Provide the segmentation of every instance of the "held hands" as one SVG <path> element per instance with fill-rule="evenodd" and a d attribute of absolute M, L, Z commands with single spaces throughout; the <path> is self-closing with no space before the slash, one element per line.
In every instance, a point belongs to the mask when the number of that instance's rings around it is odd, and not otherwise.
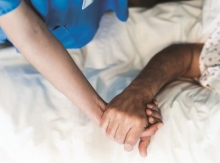
<path fill-rule="evenodd" d="M 147 105 L 148 109 L 146 111 L 146 105 L 145 101 L 141 100 L 142 99 L 142 95 L 134 90 L 128 89 L 117 96 L 108 104 L 107 108 L 102 117 L 100 126 L 104 134 L 106 134 L 110 139 L 115 141 L 120 144 L 124 144 L 124 149 L 127 151 L 131 151 L 140 138 L 141 136 L 141 140 L 139 146 L 140 155 L 145 156 L 146 154 L 146 149 L 149 144 L 150 136 L 154 134 L 157 130 L 160 125 L 162 125 L 161 120 L 161 116 L 155 104 Z M 147 115 L 151 115 L 148 118 Z"/>
<path fill-rule="evenodd" d="M 148 104 L 147 105 L 146 113 L 148 117 L 148 120 L 149 126 L 146 128 L 140 139 L 139 145 L 138 147 L 140 155 L 143 157 L 147 156 L 147 147 L 149 146 L 150 142 L 151 136 L 155 134 L 159 127 L 161 127 L 163 124 L 161 120 L 162 118 L 159 108 L 157 107 L 158 103 L 157 100 L 153 100 L 153 102 Z M 144 135 L 145 133 L 145 136 L 142 136 Z"/>

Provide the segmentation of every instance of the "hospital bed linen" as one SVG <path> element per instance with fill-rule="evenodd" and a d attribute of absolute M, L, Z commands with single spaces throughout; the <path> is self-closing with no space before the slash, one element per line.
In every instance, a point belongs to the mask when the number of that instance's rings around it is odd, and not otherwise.
<path fill-rule="evenodd" d="M 218 154 L 220 143 L 220 126 L 219 119 L 220 95 L 214 91 L 202 87 L 194 81 L 181 79 L 169 85 L 161 91 L 157 98 L 162 112 L 164 125 L 152 138 L 148 151 L 148 157 L 142 158 L 138 155 L 137 145 L 131 153 L 125 152 L 122 146 L 111 141 L 101 134 L 99 128 L 95 125 L 75 106 L 49 83 L 19 54 L 11 47 L 0 51 L 0 163 L 104 163 L 187 163 L 215 163 L 220 162 L 220 158 Z M 155 53 L 172 43 L 197 42 L 204 42 L 216 27 L 215 20 L 208 23 L 204 18 L 209 16 L 208 8 L 202 11 L 203 1 L 162 4 L 150 10 L 138 9 L 131 9 L 129 21 L 125 24 L 118 21 L 113 13 L 106 14 L 102 21 L 101 26 L 93 42 L 81 50 L 70 50 L 69 52 L 95 89 L 108 102 L 128 85 Z M 205 1 L 205 4 L 213 4 L 213 0 Z"/>

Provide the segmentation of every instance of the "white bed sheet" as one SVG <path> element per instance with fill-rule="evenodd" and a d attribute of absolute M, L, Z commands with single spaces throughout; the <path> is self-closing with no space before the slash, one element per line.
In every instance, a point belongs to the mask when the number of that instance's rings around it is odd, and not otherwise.
<path fill-rule="evenodd" d="M 176 81 L 165 88 L 158 97 L 163 117 L 164 125 L 152 139 L 148 152 L 148 157 L 142 159 L 138 153 L 137 147 L 130 153 L 125 152 L 122 146 L 111 141 L 101 134 L 100 130 L 88 118 L 39 74 L 21 55 L 16 53 L 13 48 L 0 50 L 0 163 L 104 163 L 140 163 L 144 162 L 151 163 L 215 163 L 220 162 L 220 158 L 218 154 L 220 143 L 220 126 L 219 119 L 220 95 L 204 88 L 191 81 Z M 203 5 L 203 1 L 193 1 L 195 2 L 174 3 L 159 5 L 152 10 L 134 9 L 130 10 L 130 17 L 127 23 L 119 22 L 112 13 L 106 14 L 101 23 L 101 27 L 93 42 L 81 50 L 69 50 L 72 56 L 99 94 L 107 101 L 123 90 L 139 72 L 154 54 L 171 43 L 178 42 L 187 42 L 204 41 L 215 27 L 211 24 L 201 20 L 204 16 L 201 9 Z"/>

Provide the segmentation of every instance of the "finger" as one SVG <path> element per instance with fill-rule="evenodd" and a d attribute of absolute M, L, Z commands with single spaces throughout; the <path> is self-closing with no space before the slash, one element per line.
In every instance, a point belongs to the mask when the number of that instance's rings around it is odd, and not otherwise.
<path fill-rule="evenodd" d="M 106 133 L 110 120 L 108 117 L 107 112 L 104 112 L 103 116 L 102 116 L 100 124 L 101 130 L 104 135 L 106 135 Z"/>
<path fill-rule="evenodd" d="M 143 131 L 144 130 L 137 127 L 132 127 L 129 131 L 126 136 L 125 142 L 124 149 L 129 152 L 130 151 L 132 151 L 135 145 L 139 139 Z"/>
<path fill-rule="evenodd" d="M 152 111 L 157 111 L 158 113 L 159 109 L 160 108 L 156 107 L 158 106 L 151 103 L 148 103 L 147 105 L 147 109 L 154 110 Z"/>
<path fill-rule="evenodd" d="M 161 119 L 154 118 L 152 117 L 148 117 L 148 120 L 150 124 L 154 124 L 160 122 L 162 122 Z"/>
<path fill-rule="evenodd" d="M 160 113 L 149 109 L 147 109 L 146 112 L 147 115 L 153 117 L 153 118 L 162 119 L 162 117 Z"/>
<path fill-rule="evenodd" d="M 107 110 L 108 102 L 107 104 L 104 100 L 104 106 L 106 106 L 101 108 L 101 109 L 103 112 Z"/>
<path fill-rule="evenodd" d="M 120 124 L 118 127 L 115 135 L 114 138 L 115 141 L 120 144 L 124 144 L 126 137 L 126 136 L 130 129 L 130 126 L 126 125 Z M 129 126 L 127 127 L 125 129 L 125 126 Z"/>
<path fill-rule="evenodd" d="M 157 106 L 158 105 L 158 101 L 155 99 L 153 99 L 153 103 Z"/>
<path fill-rule="evenodd" d="M 110 120 L 109 124 L 106 131 L 107 137 L 112 140 L 114 140 L 116 132 L 118 128 L 119 124 L 114 122 L 117 122 L 113 120 Z"/>
<path fill-rule="evenodd" d="M 142 157 L 146 157 L 147 155 L 147 147 L 149 146 L 151 138 L 149 135 L 148 137 L 144 137 L 140 139 L 142 140 L 139 142 L 139 147 L 138 145 L 139 152 Z"/>
<path fill-rule="evenodd" d="M 163 123 L 161 122 L 154 124 L 150 126 L 150 127 L 145 129 L 141 136 L 142 137 L 151 136 L 153 135 L 157 132 L 158 128 L 159 128 L 163 126 Z"/>

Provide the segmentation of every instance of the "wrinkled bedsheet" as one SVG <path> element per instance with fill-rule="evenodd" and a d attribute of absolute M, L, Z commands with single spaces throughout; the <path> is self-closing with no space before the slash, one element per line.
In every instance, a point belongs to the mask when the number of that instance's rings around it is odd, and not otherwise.
<path fill-rule="evenodd" d="M 95 125 L 73 104 L 40 75 L 20 54 L 16 53 L 14 48 L 7 48 L 0 51 L 0 163 L 7 163 L 120 163 L 216 163 L 220 162 L 220 157 L 218 153 L 220 145 L 220 95 L 199 85 L 195 81 L 183 79 L 173 82 L 163 89 L 157 97 L 162 112 L 164 125 L 152 138 L 148 151 L 148 157 L 144 158 L 138 155 L 137 145 L 132 152 L 128 153 L 123 150 L 123 146 L 117 144 L 107 139 Z M 102 20 L 99 30 L 93 41 L 81 50 L 69 50 L 70 54 L 93 86 L 104 99 L 108 102 L 128 85 L 155 53 L 173 43 L 196 42 L 204 42 L 213 31 L 218 22 L 211 12 L 217 12 L 213 0 L 209 2 L 198 1 L 178 3 L 161 4 L 150 10 L 142 9 L 130 9 L 130 17 L 127 23 L 122 23 L 116 19 L 114 13 L 107 13 Z"/>

